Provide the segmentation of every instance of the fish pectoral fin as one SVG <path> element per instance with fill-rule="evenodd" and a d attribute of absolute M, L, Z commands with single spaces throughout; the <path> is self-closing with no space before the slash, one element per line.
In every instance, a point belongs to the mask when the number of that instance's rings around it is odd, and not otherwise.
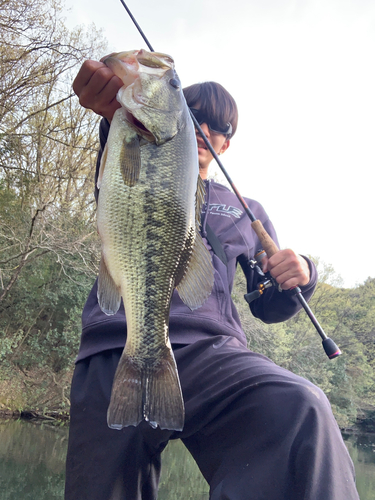
<path fill-rule="evenodd" d="M 197 231 L 195 239 L 192 255 L 184 275 L 176 288 L 182 301 L 192 310 L 194 310 L 202 306 L 211 293 L 214 281 L 214 269 L 212 264 L 211 255 L 206 247 L 200 234 Z"/>
<path fill-rule="evenodd" d="M 100 262 L 98 281 L 98 285 L 97 296 L 99 305 L 101 309 L 105 314 L 110 315 L 115 314 L 118 310 L 120 306 L 121 302 L 121 297 L 120 292 L 109 272 L 104 260 L 103 255 Z"/>
<path fill-rule="evenodd" d="M 134 134 L 122 143 L 122 147 L 120 157 L 121 170 L 124 182 L 127 186 L 131 187 L 135 186 L 139 179 L 141 166 L 140 139 L 138 135 Z"/>
<path fill-rule="evenodd" d="M 107 414 L 108 427 L 119 430 L 128 426 L 137 426 L 144 418 L 154 429 L 158 426 L 163 429 L 182 431 L 184 423 L 184 405 L 176 365 L 173 354 L 170 348 L 166 347 L 163 358 L 156 362 L 134 358 L 126 354 L 125 349 L 121 357 L 115 374 L 110 403 Z"/>

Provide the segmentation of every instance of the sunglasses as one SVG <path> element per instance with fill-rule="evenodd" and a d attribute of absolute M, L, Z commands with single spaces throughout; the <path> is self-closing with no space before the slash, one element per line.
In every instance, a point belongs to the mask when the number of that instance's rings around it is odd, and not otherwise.
<path fill-rule="evenodd" d="M 208 118 L 204 112 L 201 109 L 189 108 L 196 119 L 199 125 L 206 123 L 210 131 L 216 134 L 222 134 L 229 137 L 232 133 L 232 125 L 228 121 L 224 127 L 220 126 L 217 122 L 214 122 Z"/>

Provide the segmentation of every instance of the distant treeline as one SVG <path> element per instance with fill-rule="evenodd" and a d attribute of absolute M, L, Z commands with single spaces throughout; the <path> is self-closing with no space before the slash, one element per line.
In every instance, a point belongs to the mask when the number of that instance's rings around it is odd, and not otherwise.
<path fill-rule="evenodd" d="M 340 427 L 351 427 L 356 423 L 364 429 L 375 431 L 375 278 L 369 278 L 361 285 L 350 289 L 339 287 L 341 280 L 335 273 L 332 266 L 324 264 L 313 258 L 318 267 L 320 279 L 317 288 L 309 304 L 326 334 L 336 342 L 342 351 L 342 355 L 332 360 L 328 359 L 321 345 L 321 339 L 306 313 L 302 310 L 294 317 L 286 322 L 272 325 L 266 325 L 255 319 L 249 313 L 242 297 L 245 285 L 239 272 L 235 289 L 235 301 L 240 313 L 243 326 L 251 349 L 266 355 L 278 364 L 310 380 L 321 388 L 327 394 Z"/>

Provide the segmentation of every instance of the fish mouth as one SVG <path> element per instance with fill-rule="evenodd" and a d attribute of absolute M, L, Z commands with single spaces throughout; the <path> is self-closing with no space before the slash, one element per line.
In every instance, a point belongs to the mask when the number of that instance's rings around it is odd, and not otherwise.
<path fill-rule="evenodd" d="M 165 54 L 157 52 L 151 52 L 153 53 L 148 52 L 143 49 L 141 49 L 136 56 L 138 63 L 149 68 L 152 68 L 163 71 L 173 68 L 174 64 L 173 58 Z"/>
<path fill-rule="evenodd" d="M 144 124 L 132 115 L 129 111 L 124 109 L 126 119 L 137 131 L 139 135 L 140 135 L 150 142 L 155 142 L 155 138 L 151 131 L 146 128 Z"/>
<path fill-rule="evenodd" d="M 174 62 L 172 58 L 165 54 L 154 52 L 148 52 L 142 49 L 115 53 L 111 54 L 102 58 L 102 62 L 108 66 L 116 76 L 120 78 L 124 85 L 118 90 L 116 98 L 121 105 L 123 115 L 127 121 L 136 131 L 140 135 L 149 142 L 160 142 L 161 138 L 153 119 L 150 115 L 150 108 L 155 108 L 152 104 L 150 94 L 144 92 L 143 86 L 150 87 L 150 80 L 163 80 L 167 78 L 168 72 L 174 72 Z M 155 111 L 160 112 L 159 108 L 156 104 Z"/>
<path fill-rule="evenodd" d="M 127 51 L 116 53 L 112 53 L 100 60 L 109 67 L 123 82 L 125 86 L 132 85 L 139 76 L 139 72 L 146 72 L 149 74 L 162 76 L 165 72 L 174 67 L 174 61 L 169 55 L 154 52 L 150 53 L 142 49 L 140 50 Z"/>
<path fill-rule="evenodd" d="M 117 99 L 121 105 L 127 121 L 136 129 L 137 133 L 145 138 L 148 142 L 155 142 L 154 134 L 133 114 L 137 115 L 137 109 L 148 104 L 142 101 L 142 93 L 134 90 L 138 90 L 139 74 L 143 72 L 157 76 L 162 75 L 173 66 L 174 62 L 170 56 L 159 53 L 150 53 L 141 49 L 110 54 L 102 59 L 102 62 L 108 66 L 122 81 L 124 85 L 119 91 L 117 95 Z"/>

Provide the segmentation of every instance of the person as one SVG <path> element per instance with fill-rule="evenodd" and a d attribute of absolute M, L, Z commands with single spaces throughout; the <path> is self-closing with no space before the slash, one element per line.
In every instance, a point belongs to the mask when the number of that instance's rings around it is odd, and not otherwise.
<path fill-rule="evenodd" d="M 239 201 L 229 189 L 207 178 L 212 155 L 197 132 L 199 168 L 206 187 L 206 200 L 202 213 L 202 235 L 211 254 L 215 272 L 215 281 L 212 293 L 202 307 L 192 312 L 183 303 L 175 290 L 172 299 L 170 317 L 170 338 L 178 368 L 185 407 L 185 425 L 181 432 L 156 429 L 143 420 L 137 427 L 127 427 L 119 431 L 108 428 L 106 417 L 114 374 L 126 340 L 126 320 L 123 307 L 113 316 L 104 315 L 98 306 L 95 283 L 84 308 L 82 336 L 71 388 L 71 418 L 66 470 L 65 500 L 156 500 L 161 466 L 161 453 L 170 439 L 180 438 L 194 458 L 210 487 L 210 500 L 354 500 L 359 498 L 355 487 L 354 468 L 327 399 L 321 390 L 308 381 L 278 366 L 264 356 L 249 350 L 231 294 L 236 267 L 239 263 L 246 277 L 248 293 L 255 290 L 260 278 L 249 263 L 261 246 Z M 317 272 L 311 260 L 285 248 L 263 262 L 263 269 L 270 272 L 283 292 L 274 286 L 249 305 L 253 315 L 267 323 L 284 321 L 298 312 L 301 306 L 290 289 L 297 284 L 308 301 L 317 283 Z M 227 150 L 236 131 L 238 116 L 235 100 L 220 84 L 206 82 L 183 89 L 185 96 L 207 138 L 217 153 L 222 154 Z M 82 105 L 101 115 L 99 164 L 113 114 L 119 106 L 115 95 L 123 83 L 101 62 L 85 60 L 72 86 Z M 250 208 L 277 244 L 276 233 L 263 207 L 255 200 L 245 199 Z M 212 249 L 207 234 L 209 226 L 219 240 L 226 256 L 224 263 Z"/>

